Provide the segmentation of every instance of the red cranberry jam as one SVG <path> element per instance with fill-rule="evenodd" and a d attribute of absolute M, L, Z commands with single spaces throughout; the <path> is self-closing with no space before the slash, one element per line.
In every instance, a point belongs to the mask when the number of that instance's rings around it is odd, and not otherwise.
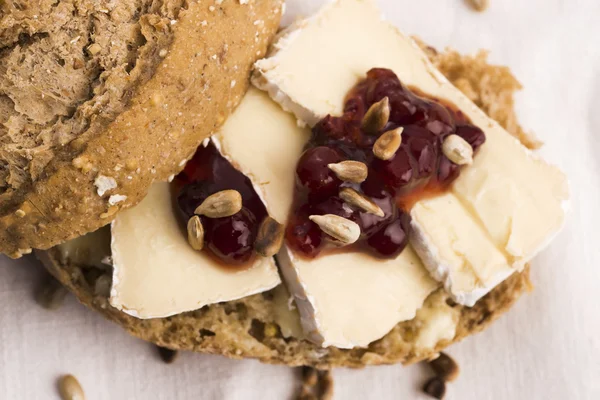
<path fill-rule="evenodd" d="M 476 151 L 486 140 L 482 130 L 471 124 L 457 108 L 407 88 L 390 69 L 371 69 L 364 80 L 358 83 L 347 97 L 343 115 L 339 117 L 327 116 L 312 129 L 312 137 L 297 165 L 295 197 L 292 215 L 286 230 L 286 240 L 296 251 L 308 257 L 316 257 L 324 248 L 337 246 L 308 216 L 315 215 L 334 214 L 357 223 L 361 231 L 360 239 L 349 248 L 367 250 L 378 257 L 392 258 L 399 254 L 407 244 L 410 233 L 410 218 L 408 211 L 414 202 L 428 195 L 442 191 L 459 175 L 460 167 L 449 160 L 442 152 L 442 144 L 445 138 L 452 134 L 460 136 Z M 327 165 L 347 160 L 360 161 L 368 167 L 368 177 L 360 184 L 342 181 Z M 401 145 L 391 158 L 384 160 L 374 156 L 373 145 L 384 132 L 403 127 Z M 370 107 L 387 97 L 389 101 L 389 115 L 376 132 L 365 132 L 363 120 Z M 351 187 L 377 204 L 383 212 L 383 217 L 348 204 L 338 196 L 343 187 Z"/>
<path fill-rule="evenodd" d="M 174 189 L 179 212 L 185 223 L 193 216 L 196 208 L 209 196 L 223 190 L 232 189 L 238 191 L 242 198 L 242 209 L 232 216 L 221 218 L 200 217 L 204 232 L 205 250 L 222 263 L 226 265 L 238 265 L 248 263 L 254 258 L 253 246 L 255 241 L 259 225 L 267 215 L 265 207 L 255 191 L 249 179 L 230 164 L 211 143 L 206 147 L 199 147 L 193 158 L 187 163 L 185 168 L 174 180 Z"/>

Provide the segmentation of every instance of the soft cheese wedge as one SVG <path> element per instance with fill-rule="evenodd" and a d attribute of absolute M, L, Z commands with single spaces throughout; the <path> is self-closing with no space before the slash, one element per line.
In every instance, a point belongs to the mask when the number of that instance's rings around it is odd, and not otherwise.
<path fill-rule="evenodd" d="M 144 200 L 135 207 L 121 212 L 112 224 L 112 238 L 113 284 L 110 297 L 110 305 L 128 314 L 142 319 L 165 317 L 197 309 L 209 304 L 237 299 L 271 289 L 281 283 L 273 258 L 257 258 L 252 266 L 238 271 L 221 266 L 204 252 L 193 250 L 173 211 L 169 183 L 155 183 Z"/>
<path fill-rule="evenodd" d="M 567 179 L 560 171 L 530 152 L 494 121 L 489 118 L 436 70 L 415 43 L 381 18 L 381 13 L 372 0 L 337 0 L 327 5 L 315 16 L 299 23 L 276 43 L 271 57 L 257 62 L 253 82 L 303 122 L 312 126 L 327 114 L 341 115 L 347 92 L 373 67 L 388 68 L 394 71 L 405 85 L 416 87 L 431 96 L 448 100 L 462 110 L 474 124 L 484 130 L 487 140 L 476 156 L 473 164 L 463 169 L 460 176 L 444 199 L 418 203 L 411 213 L 413 227 L 418 234 L 413 236 L 415 248 L 434 277 L 442 282 L 460 304 L 471 305 L 514 271 L 523 267 L 563 226 L 568 195 Z M 445 235 L 458 235 L 455 241 Z"/>
<path fill-rule="evenodd" d="M 439 285 L 431 279 L 414 251 L 408 246 L 396 259 L 380 260 L 363 253 L 340 253 L 325 255 L 309 260 L 297 256 L 289 249 L 284 247 L 277 257 L 285 282 L 294 296 L 300 315 L 303 328 L 308 339 L 324 347 L 333 346 L 340 348 L 363 347 L 387 334 L 398 322 L 413 319 L 425 300 Z"/>
<path fill-rule="evenodd" d="M 288 289 L 295 299 L 307 337 L 319 344 L 348 348 L 365 345 L 383 336 L 398 322 L 413 318 L 425 299 L 438 285 L 430 277 L 414 253 L 406 250 L 399 259 L 383 262 L 359 253 L 332 255 L 309 261 L 295 257 L 285 246 L 277 257 Z M 247 94 L 236 111 L 219 134 L 212 139 L 243 173 L 252 178 L 269 208 L 271 215 L 282 223 L 287 222 L 293 199 L 295 170 L 304 146 L 311 136 L 309 130 L 298 127 L 293 116 L 285 112 L 264 93 L 253 87 Z"/>

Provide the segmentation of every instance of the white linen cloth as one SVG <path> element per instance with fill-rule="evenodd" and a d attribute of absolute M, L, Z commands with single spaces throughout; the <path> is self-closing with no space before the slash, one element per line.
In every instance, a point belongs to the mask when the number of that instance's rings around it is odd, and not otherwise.
<path fill-rule="evenodd" d="M 483 333 L 468 339 L 448 350 L 460 363 L 461 375 L 448 389 L 448 399 L 599 399 L 600 394 L 600 177 L 600 3 L 596 0 L 491 0 L 490 10 L 481 14 L 470 11 L 461 0 L 379 0 L 386 17 L 407 33 L 416 34 L 439 49 L 450 46 L 468 54 L 482 48 L 491 49 L 491 62 L 509 65 L 526 88 L 518 97 L 518 109 L 522 124 L 537 133 L 546 143 L 542 153 L 562 167 L 571 179 L 572 211 L 563 233 L 534 261 L 532 276 L 536 291 L 523 297 L 512 310 Z M 33 257 L 14 262 L 0 255 L 0 399 L 58 399 L 54 381 L 62 373 L 73 373 L 81 382 L 89 400 L 112 399 L 291 399 L 298 383 L 292 370 L 285 367 L 263 365 L 253 360 L 237 361 L 201 354 L 182 354 L 173 365 L 163 365 L 150 345 L 129 336 L 118 327 L 80 305 L 71 296 L 61 310 L 49 313 L 34 304 L 32 292 L 40 272 Z M 386 366 L 355 370 L 338 369 L 335 373 L 335 399 L 426 399 L 419 390 L 429 371 L 422 366 Z M 324 0 L 288 0 L 285 22 L 289 24 L 297 15 L 313 13 Z"/>

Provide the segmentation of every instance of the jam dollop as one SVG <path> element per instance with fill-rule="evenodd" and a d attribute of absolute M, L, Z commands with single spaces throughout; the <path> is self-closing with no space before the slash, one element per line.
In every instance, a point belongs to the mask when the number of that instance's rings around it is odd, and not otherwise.
<path fill-rule="evenodd" d="M 240 211 L 228 217 L 216 218 L 200 217 L 204 232 L 205 248 L 201 251 L 206 251 L 218 261 L 226 266 L 237 266 L 249 263 L 256 257 L 253 248 L 260 222 L 268 215 L 266 209 L 253 187 L 250 179 L 233 167 L 231 163 L 222 156 L 211 142 L 207 147 L 200 146 L 194 156 L 186 165 L 183 171 L 174 178 L 173 187 L 176 203 L 182 222 L 186 223 L 193 216 L 196 209 L 207 197 L 221 191 L 231 189 L 238 191 L 242 198 L 242 207 Z"/>
<path fill-rule="evenodd" d="M 484 132 L 472 124 L 455 106 L 406 87 L 391 70 L 377 68 L 369 71 L 366 77 L 351 90 L 346 99 L 343 115 L 336 117 L 328 115 L 313 127 L 311 138 L 297 165 L 294 204 L 286 231 L 286 241 L 295 251 L 309 258 L 315 257 L 325 249 L 335 249 L 339 245 L 308 217 L 312 215 L 334 214 L 355 222 L 361 228 L 360 239 L 352 245 L 344 247 L 344 251 L 367 251 L 380 258 L 394 258 L 407 246 L 410 233 L 410 207 L 418 200 L 446 189 L 459 176 L 460 166 L 452 162 L 443 154 L 442 144 L 449 135 L 457 135 L 470 144 L 474 152 L 486 141 Z M 368 177 L 360 184 L 341 181 L 328 165 L 347 160 L 360 161 L 368 167 Z M 390 159 L 378 159 L 373 152 L 373 146 L 381 134 L 402 127 L 400 146 Z M 376 132 L 365 132 L 363 121 L 368 110 L 387 97 L 389 104 L 389 117 L 384 127 Z M 376 204 L 384 213 L 378 215 L 346 203 L 339 197 L 340 189 L 350 187 Z"/>

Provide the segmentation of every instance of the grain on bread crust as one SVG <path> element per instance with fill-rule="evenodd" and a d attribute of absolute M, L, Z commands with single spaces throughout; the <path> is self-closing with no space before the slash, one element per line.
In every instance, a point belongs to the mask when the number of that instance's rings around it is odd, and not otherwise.
<path fill-rule="evenodd" d="M 59 249 L 37 253 L 51 273 L 76 294 L 81 302 L 99 312 L 109 319 L 123 326 L 130 334 L 168 348 L 220 354 L 233 358 L 256 358 L 264 362 L 295 366 L 308 365 L 323 369 L 341 366 L 350 367 L 361 367 L 369 365 L 416 362 L 430 357 L 452 343 L 482 330 L 511 307 L 521 294 L 530 289 L 528 267 L 522 273 L 515 273 L 480 300 L 471 308 L 453 304 L 453 308 L 461 312 L 454 340 L 441 340 L 433 350 L 415 350 L 414 341 L 419 329 L 419 321 L 413 320 L 400 323 L 384 337 L 365 348 L 346 349 L 322 348 L 305 340 L 283 337 L 276 321 L 274 290 L 234 301 L 206 306 L 199 310 L 161 319 L 139 320 L 110 307 L 107 297 L 94 294 L 94 280 L 106 271 L 61 261 Z M 484 53 L 474 57 L 461 56 L 454 52 L 439 54 L 429 47 L 426 52 L 443 73 L 453 81 L 462 80 L 469 84 L 477 97 L 477 104 L 492 117 L 499 117 L 501 123 L 514 134 L 521 132 L 514 116 L 512 97 L 518 85 L 508 69 L 487 64 Z"/>
<path fill-rule="evenodd" d="M 202 140 L 218 128 L 241 99 L 248 86 L 247 78 L 254 61 L 263 55 L 280 22 L 282 0 L 240 1 L 133 0 L 118 2 L 99 2 L 62 1 L 45 11 L 52 17 L 34 18 L 33 13 L 43 14 L 48 2 L 31 0 L 26 6 L 4 1 L 0 7 L 0 143 L 0 252 L 16 258 L 34 248 L 43 249 L 106 225 L 120 209 L 135 205 L 144 197 L 152 181 L 164 181 L 180 170 Z"/>

